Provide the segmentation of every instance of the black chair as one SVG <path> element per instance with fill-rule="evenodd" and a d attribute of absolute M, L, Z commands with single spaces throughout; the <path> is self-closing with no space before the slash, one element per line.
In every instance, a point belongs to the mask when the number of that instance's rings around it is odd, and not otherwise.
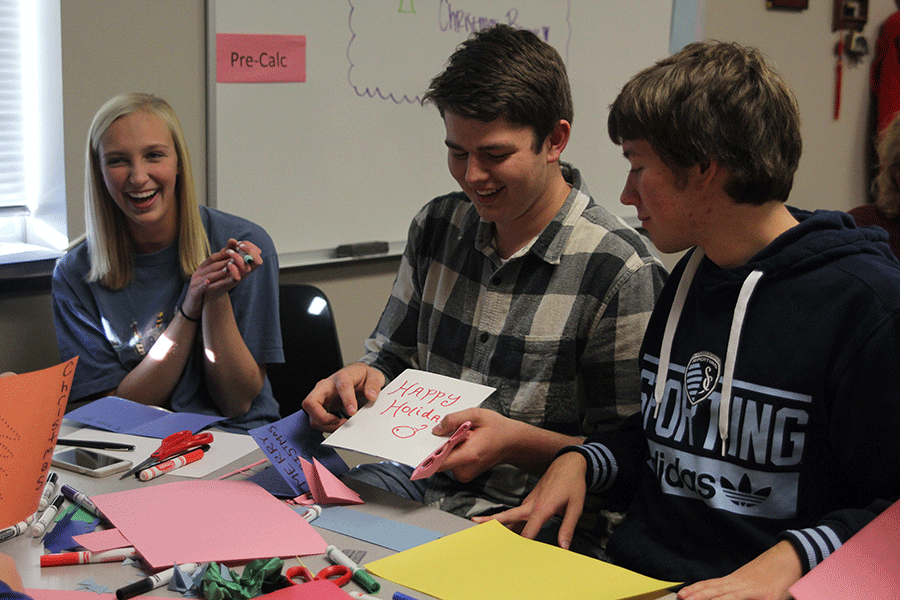
<path fill-rule="evenodd" d="M 285 417 L 301 409 L 302 402 L 318 381 L 330 375 L 344 366 L 338 336 L 330 303 L 324 293 L 314 286 L 305 284 L 281 284 L 279 289 L 280 299 L 280 317 L 285 363 L 269 365 L 267 371 L 272 387 L 274 396 L 279 403 L 281 416 Z"/>

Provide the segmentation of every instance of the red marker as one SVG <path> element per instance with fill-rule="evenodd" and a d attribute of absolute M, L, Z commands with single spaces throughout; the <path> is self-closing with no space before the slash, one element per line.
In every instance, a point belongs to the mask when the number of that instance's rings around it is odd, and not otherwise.
<path fill-rule="evenodd" d="M 40 560 L 40 567 L 46 567 L 111 562 L 121 562 L 128 558 L 138 558 L 139 555 L 133 546 L 116 549 L 93 553 L 95 552 L 86 551 L 41 555 Z"/>
<path fill-rule="evenodd" d="M 190 452 L 141 471 L 138 477 L 143 481 L 148 481 L 165 473 L 184 466 L 200 459 L 204 456 L 204 450 L 199 448 Z"/>

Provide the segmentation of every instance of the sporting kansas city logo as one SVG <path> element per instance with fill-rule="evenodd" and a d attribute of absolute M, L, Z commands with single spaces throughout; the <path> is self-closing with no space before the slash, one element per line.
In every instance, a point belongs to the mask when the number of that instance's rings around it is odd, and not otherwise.
<path fill-rule="evenodd" d="M 694 405 L 708 398 L 715 388 L 721 373 L 721 360 L 713 354 L 708 352 L 697 352 L 690 360 L 684 373 L 684 386 L 689 402 Z"/>

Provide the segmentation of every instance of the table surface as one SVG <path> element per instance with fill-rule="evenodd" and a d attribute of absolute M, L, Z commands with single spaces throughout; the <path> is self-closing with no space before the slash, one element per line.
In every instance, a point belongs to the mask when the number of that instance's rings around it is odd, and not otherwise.
<path fill-rule="evenodd" d="M 138 566 L 126 566 L 120 563 L 91 564 L 44 568 L 39 567 L 39 556 L 45 552 L 39 539 L 33 537 L 27 533 L 0 543 L 0 551 L 14 557 L 26 588 L 74 590 L 81 581 L 91 579 L 113 591 L 131 582 L 147 576 L 150 572 Z M 446 534 L 458 532 L 474 524 L 470 521 L 373 487 L 345 476 L 342 480 L 365 500 L 365 504 L 355 505 L 352 509 Z M 116 475 L 99 479 L 60 469 L 55 469 L 59 476 L 59 485 L 68 484 L 89 496 L 141 487 L 191 479 L 171 473 L 145 483 L 133 477 L 122 480 Z M 366 551 L 361 565 L 394 554 L 392 550 L 358 539 L 316 527 L 326 542 L 339 548 Z M 376 597 L 390 599 L 395 591 L 401 591 L 423 600 L 433 597 L 377 577 L 382 586 Z M 262 451 L 257 450 L 204 478 L 211 480 L 264 458 Z M 302 557 L 304 564 L 314 572 L 332 563 L 323 555 Z M 164 585 L 146 595 L 161 597 L 184 598 L 180 593 L 167 590 Z M 675 593 L 664 593 L 651 597 L 657 600 L 675 600 Z M 342 588 L 346 591 L 365 591 L 352 581 Z M 245 479 L 251 472 L 234 475 L 230 479 Z M 285 569 L 296 564 L 294 559 L 285 559 Z M 232 567 L 239 573 L 243 567 Z M 64 423 L 63 432 L 68 428 Z"/>

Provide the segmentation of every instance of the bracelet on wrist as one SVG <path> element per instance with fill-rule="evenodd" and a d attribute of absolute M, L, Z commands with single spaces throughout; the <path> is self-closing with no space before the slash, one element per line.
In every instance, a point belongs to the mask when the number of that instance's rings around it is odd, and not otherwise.
<path fill-rule="evenodd" d="M 187 315 L 184 310 L 182 306 L 179 306 L 179 310 L 183 317 L 189 321 L 192 322 L 196 323 L 200 321 L 200 318 L 193 318 Z"/>

